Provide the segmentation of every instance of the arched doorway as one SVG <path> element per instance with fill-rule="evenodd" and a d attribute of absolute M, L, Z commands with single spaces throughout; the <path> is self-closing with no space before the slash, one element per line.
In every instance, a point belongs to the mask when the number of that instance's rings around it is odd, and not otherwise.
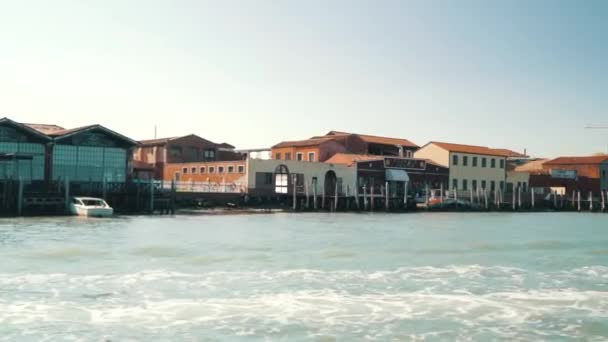
<path fill-rule="evenodd" d="M 275 192 L 281 194 L 287 194 L 289 189 L 289 170 L 286 165 L 280 164 L 275 169 Z"/>
<path fill-rule="evenodd" d="M 326 196 L 329 195 L 335 195 L 335 190 L 337 182 L 337 177 L 335 172 L 331 170 L 330 170 L 326 172 L 324 182 L 324 192 Z"/>

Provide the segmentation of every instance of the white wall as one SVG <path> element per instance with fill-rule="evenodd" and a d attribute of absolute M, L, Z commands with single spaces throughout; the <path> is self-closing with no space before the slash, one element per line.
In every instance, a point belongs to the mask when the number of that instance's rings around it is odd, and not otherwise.
<path fill-rule="evenodd" d="M 473 180 L 477 180 L 477 187 L 482 189 L 482 181 L 486 180 L 486 189 L 491 190 L 491 182 L 495 181 L 495 189 L 500 188 L 500 182 L 506 182 L 506 162 L 505 157 L 499 156 L 482 155 L 465 153 L 452 152 L 449 157 L 450 169 L 450 174 L 449 187 L 453 189 L 454 179 L 456 179 L 458 184 L 457 189 L 460 190 L 464 190 L 463 185 L 463 180 L 467 179 L 467 190 L 472 187 Z M 458 165 L 453 165 L 453 156 L 458 155 Z M 468 156 L 468 161 L 467 166 L 463 166 L 463 157 Z M 473 158 L 477 156 L 477 166 L 473 167 Z M 486 157 L 486 167 L 482 167 L 482 159 Z M 491 168 L 491 160 L 495 158 L 495 167 Z M 500 160 L 503 160 L 503 168 L 501 168 Z"/>
<path fill-rule="evenodd" d="M 429 144 L 414 152 L 414 158 L 427 159 L 431 160 L 436 163 L 445 167 L 449 167 L 449 151 L 446 150 L 436 145 L 432 144 Z"/>
<path fill-rule="evenodd" d="M 273 160 L 249 159 L 247 168 L 248 180 L 248 189 L 255 189 L 255 183 L 256 173 L 260 172 L 265 173 L 274 173 L 277 166 L 281 165 L 286 165 L 290 173 L 294 173 L 303 174 L 305 183 L 310 185 L 313 177 L 317 177 L 317 189 L 318 193 L 323 193 L 325 176 L 329 170 L 333 170 L 338 178 L 342 178 L 342 183 L 345 188 L 348 183 L 351 189 L 355 189 L 356 179 L 356 168 L 342 165 L 324 163 L 288 160 Z"/>

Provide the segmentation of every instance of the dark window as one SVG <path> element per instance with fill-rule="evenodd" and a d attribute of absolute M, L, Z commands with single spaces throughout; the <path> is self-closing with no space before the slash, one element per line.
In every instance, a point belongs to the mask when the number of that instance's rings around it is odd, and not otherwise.
<path fill-rule="evenodd" d="M 191 173 L 194 174 L 198 171 L 197 170 L 196 167 L 192 167 L 191 169 Z"/>
<path fill-rule="evenodd" d="M 234 173 L 234 166 L 228 166 L 228 173 Z"/>
<path fill-rule="evenodd" d="M 173 157 L 181 157 L 182 153 L 182 148 L 179 146 L 172 146 L 170 149 L 170 155 Z"/>
<path fill-rule="evenodd" d="M 275 156 L 276 161 L 277 160 L 281 160 L 281 153 L 276 153 Z"/>
<path fill-rule="evenodd" d="M 452 187 L 453 189 L 457 189 L 458 187 L 458 181 L 457 179 L 453 179 Z"/>
<path fill-rule="evenodd" d="M 292 153 L 289 152 L 285 153 L 285 160 L 291 160 L 291 154 Z"/>
<path fill-rule="evenodd" d="M 257 172 L 256 175 L 256 186 L 271 186 L 273 183 L 273 173 L 267 173 Z"/>
<path fill-rule="evenodd" d="M 492 158 L 491 161 L 491 168 L 495 168 L 496 166 L 496 159 Z"/>
<path fill-rule="evenodd" d="M 209 173 L 215 173 L 215 167 L 209 167 Z"/>
<path fill-rule="evenodd" d="M 303 159 L 303 153 L 298 153 L 296 154 L 296 158 L 298 161 L 302 161 Z"/>
<path fill-rule="evenodd" d="M 205 173 L 206 169 L 205 167 L 200 167 L 200 173 Z"/>
<path fill-rule="evenodd" d="M 477 167 L 478 161 L 478 157 L 472 157 L 472 165 L 473 167 Z"/>
<path fill-rule="evenodd" d="M 477 190 L 477 180 L 472 180 L 472 188 L 473 190 Z"/>
<path fill-rule="evenodd" d="M 482 163 L 481 167 L 483 168 L 487 167 L 487 160 L 485 157 L 481 159 Z"/>
<path fill-rule="evenodd" d="M 465 179 L 463 179 L 462 182 L 462 188 L 463 190 L 467 190 L 468 188 L 468 181 Z"/>
<path fill-rule="evenodd" d="M 468 166 L 468 156 L 463 156 L 463 161 L 462 159 L 463 163 L 462 162 L 463 166 Z"/>
<path fill-rule="evenodd" d="M 309 152 L 308 155 L 308 161 L 310 162 L 314 162 L 315 160 L 315 153 L 313 152 Z"/>
<path fill-rule="evenodd" d="M 218 173 L 224 173 L 224 167 L 222 166 L 218 166 Z"/>
<path fill-rule="evenodd" d="M 458 165 L 458 155 L 453 155 L 453 159 L 452 164 L 454 165 Z"/>
<path fill-rule="evenodd" d="M 503 190 L 504 190 L 505 185 L 504 181 L 500 181 L 500 189 Z"/>
<path fill-rule="evenodd" d="M 190 161 L 197 161 L 198 159 L 198 149 L 195 147 L 189 147 L 188 150 L 188 157 Z"/>
<path fill-rule="evenodd" d="M 238 173 L 242 173 L 246 172 L 244 170 L 244 166 L 240 165 L 236 168 L 238 169 Z"/>
<path fill-rule="evenodd" d="M 188 172 L 188 168 L 184 167 L 182 170 L 182 172 L 183 174 L 187 174 Z"/>
<path fill-rule="evenodd" d="M 490 189 L 491 191 L 495 191 L 495 181 L 491 181 L 490 184 Z"/>
<path fill-rule="evenodd" d="M 483 180 L 481 182 L 481 188 L 485 190 L 486 188 L 486 182 L 487 181 Z"/>
<path fill-rule="evenodd" d="M 505 165 L 505 161 L 506 160 L 502 159 L 500 161 L 500 168 L 504 169 Z"/>
<path fill-rule="evenodd" d="M 213 149 L 205 149 L 203 152 L 204 160 L 207 161 L 212 161 L 216 159 L 216 151 Z"/>

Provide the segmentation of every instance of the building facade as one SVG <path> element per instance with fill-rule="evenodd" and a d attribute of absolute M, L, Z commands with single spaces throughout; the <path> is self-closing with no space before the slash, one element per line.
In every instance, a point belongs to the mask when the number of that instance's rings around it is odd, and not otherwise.
<path fill-rule="evenodd" d="M 482 189 L 493 191 L 500 189 L 506 191 L 507 172 L 506 167 L 507 159 L 511 157 L 515 152 L 503 149 L 496 149 L 480 146 L 447 143 L 441 142 L 430 142 L 415 152 L 415 158 L 429 159 L 436 163 L 449 169 L 449 189 L 464 191 Z M 521 186 L 526 187 L 528 184 L 524 182 Z"/>
<path fill-rule="evenodd" d="M 45 171 L 47 163 L 46 159 L 46 147 L 53 139 L 28 126 L 3 117 L 0 121 L 0 179 L 5 180 L 11 179 L 16 180 L 21 179 L 27 181 L 41 181 L 45 179 Z"/>

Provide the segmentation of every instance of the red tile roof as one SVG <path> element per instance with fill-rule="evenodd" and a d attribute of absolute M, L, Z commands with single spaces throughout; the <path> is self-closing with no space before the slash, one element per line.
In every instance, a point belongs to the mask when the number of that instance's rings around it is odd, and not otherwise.
<path fill-rule="evenodd" d="M 356 162 L 360 161 L 381 160 L 385 158 L 382 156 L 368 155 L 360 154 L 338 153 L 329 159 L 325 161 L 325 163 L 336 164 L 351 166 L 355 164 Z"/>
<path fill-rule="evenodd" d="M 506 149 L 493 149 L 500 152 L 502 152 L 508 156 L 508 157 L 515 158 L 528 158 L 528 156 L 524 154 L 512 150 Z"/>
<path fill-rule="evenodd" d="M 386 137 L 371 135 L 344 132 L 336 131 L 331 131 L 325 136 L 335 136 L 354 135 L 358 136 L 364 141 L 368 143 L 380 144 L 389 145 L 398 145 L 408 147 L 412 147 L 416 148 L 420 146 L 406 139 Z"/>
<path fill-rule="evenodd" d="M 428 144 L 433 144 L 438 146 L 448 151 L 455 152 L 475 154 L 506 157 L 511 157 L 513 152 L 509 150 L 503 149 L 495 149 L 483 146 L 468 145 L 462 144 L 457 144 L 442 142 L 433 141 Z"/>
<path fill-rule="evenodd" d="M 143 146 L 154 146 L 167 144 L 170 140 L 171 141 L 187 137 L 193 136 L 197 138 L 206 142 L 206 143 L 216 145 L 216 147 L 222 147 L 222 146 L 201 137 L 195 134 L 191 134 L 183 136 L 171 137 L 143 140 L 139 141 L 140 145 Z M 228 146 L 232 146 L 225 143 Z"/>
<path fill-rule="evenodd" d="M 334 139 L 330 137 L 324 137 L 320 138 L 316 138 L 304 140 L 292 141 L 285 141 L 275 145 L 271 147 L 273 148 L 296 147 L 317 146 L 327 142 L 334 141 Z"/>
<path fill-rule="evenodd" d="M 597 156 L 571 156 L 559 157 L 549 161 L 545 162 L 544 165 L 566 165 L 596 164 L 600 164 L 604 162 L 608 161 L 608 155 L 601 155 Z"/>

